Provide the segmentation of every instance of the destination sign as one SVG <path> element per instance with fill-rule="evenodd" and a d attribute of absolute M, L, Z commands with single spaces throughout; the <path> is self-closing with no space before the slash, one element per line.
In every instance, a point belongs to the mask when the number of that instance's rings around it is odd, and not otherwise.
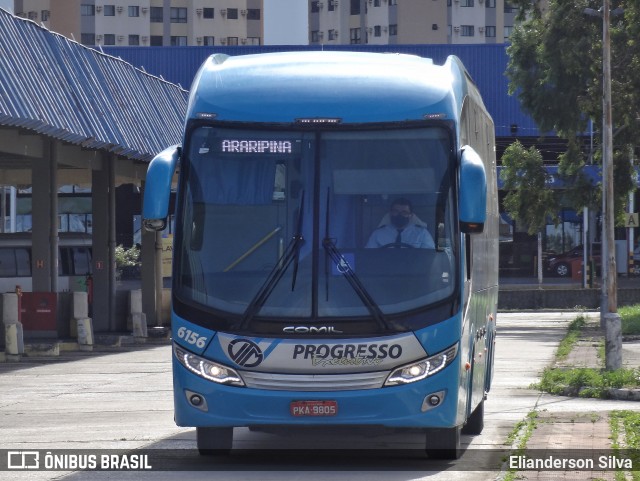
<path fill-rule="evenodd" d="M 220 142 L 220 152 L 225 153 L 234 153 L 267 154 L 293 154 L 299 152 L 300 148 L 300 141 L 284 140 L 250 139 L 222 139 Z"/>

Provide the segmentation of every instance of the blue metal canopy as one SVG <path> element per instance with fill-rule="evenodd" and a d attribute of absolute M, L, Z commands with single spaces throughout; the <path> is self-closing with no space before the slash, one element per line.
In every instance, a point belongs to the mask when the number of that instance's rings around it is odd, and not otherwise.
<path fill-rule="evenodd" d="M 176 85 L 147 73 L 122 60 L 84 46 L 46 29 L 29 20 L 16 17 L 0 8 L 0 125 L 25 129 L 86 148 L 105 150 L 127 158 L 147 161 L 167 146 L 180 142 L 189 92 Z"/>

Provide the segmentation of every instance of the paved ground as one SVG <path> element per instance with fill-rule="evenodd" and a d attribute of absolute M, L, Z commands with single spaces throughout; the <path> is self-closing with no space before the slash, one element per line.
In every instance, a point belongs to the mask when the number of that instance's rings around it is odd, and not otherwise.
<path fill-rule="evenodd" d="M 498 462 L 487 467 L 488 458 L 479 458 L 477 470 L 470 471 L 462 465 L 483 450 L 505 449 L 505 441 L 516 425 L 534 411 L 538 413 L 537 426 L 527 444 L 527 448 L 554 449 L 580 448 L 599 453 L 610 448 L 608 413 L 615 410 L 640 408 L 639 402 L 581 399 L 542 394 L 529 388 L 544 367 L 552 363 L 556 347 L 576 312 L 499 314 L 495 381 L 486 406 L 485 429 L 481 436 L 464 436 L 463 442 L 467 449 L 461 461 L 443 466 L 410 464 L 403 460 L 330 461 L 333 470 L 321 469 L 316 472 L 291 460 L 268 462 L 248 467 L 232 457 L 223 472 L 219 466 L 211 466 L 208 472 L 99 473 L 79 472 L 74 474 L 61 472 L 0 473 L 0 479 L 51 480 L 64 478 L 69 481 L 139 479 L 168 480 L 232 480 L 297 479 L 326 481 L 336 479 L 363 480 L 497 480 L 506 476 L 505 466 Z M 172 417 L 170 350 L 168 345 L 152 345 L 106 352 L 63 354 L 60 358 L 24 359 L 20 362 L 0 364 L 0 449 L 49 449 L 108 448 L 127 449 L 150 448 L 167 450 L 194 448 L 194 429 L 175 427 Z M 518 479 L 613 479 L 613 470 L 595 470 L 587 471 L 517 471 Z M 277 439 L 244 430 L 237 433 L 237 447 L 272 448 Z M 345 444 L 367 441 L 346 434 L 323 441 Z M 632 346 L 627 361 L 640 365 L 640 350 Z M 595 350 L 579 355 L 593 363 Z M 318 442 L 317 437 L 305 440 L 313 446 Z M 585 341 L 587 349 L 593 341 Z M 389 442 L 377 439 L 373 443 Z"/>
<path fill-rule="evenodd" d="M 600 456 L 614 456 L 610 416 L 612 409 L 608 407 L 601 409 L 607 401 L 593 400 L 590 406 L 589 401 L 558 396 L 542 395 L 537 410 L 536 427 L 526 445 L 528 449 L 544 456 L 553 456 L 553 450 L 561 450 L 565 453 L 569 450 L 576 450 L 576 459 L 592 458 L 596 469 L 591 470 L 523 471 L 518 473 L 518 479 L 537 480 L 583 480 L 588 479 L 615 480 L 615 470 L 605 469 L 597 469 L 603 461 L 607 465 L 611 459 L 601 460 Z M 572 368 L 603 368 L 604 361 L 601 357 L 601 347 L 603 340 L 603 334 L 599 324 L 599 313 L 587 313 L 588 320 L 578 341 L 568 356 L 563 360 L 555 363 L 556 367 Z M 640 339 L 623 343 L 623 366 L 629 368 L 640 368 Z M 640 403 L 628 400 L 626 405 L 618 406 L 614 409 L 640 410 Z M 557 405 L 550 409 L 551 404 L 564 402 L 570 400 L 567 405 L 574 404 L 582 409 L 557 409 Z M 632 393 L 635 399 L 640 399 L 637 393 Z"/>

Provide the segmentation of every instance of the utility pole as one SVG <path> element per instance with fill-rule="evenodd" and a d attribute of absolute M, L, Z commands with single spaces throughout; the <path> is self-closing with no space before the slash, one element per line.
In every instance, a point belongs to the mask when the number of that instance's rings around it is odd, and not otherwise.
<path fill-rule="evenodd" d="M 614 370 L 620 368 L 622 364 L 621 347 L 621 320 L 617 310 L 617 273 L 615 255 L 613 177 L 613 158 L 611 92 L 610 26 L 610 0 L 603 0 L 602 16 L 603 20 L 603 170 L 602 175 L 603 203 L 602 243 L 603 265 L 603 296 L 606 300 L 606 305 L 602 305 L 605 337 L 605 365 L 607 370 Z"/>

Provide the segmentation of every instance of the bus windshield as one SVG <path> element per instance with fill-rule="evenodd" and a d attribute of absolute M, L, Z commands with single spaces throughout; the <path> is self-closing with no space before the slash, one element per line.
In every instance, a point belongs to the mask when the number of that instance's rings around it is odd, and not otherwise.
<path fill-rule="evenodd" d="M 452 296 L 456 282 L 456 261 L 451 163 L 451 137 L 445 128 L 327 131 L 245 130 L 200 126 L 188 135 L 182 162 L 181 193 L 177 223 L 182 232 L 175 254 L 174 291 L 180 302 L 225 314 L 249 323 L 254 319 L 304 320 L 333 319 L 370 316 L 384 324 L 385 319 L 428 306 Z"/>

